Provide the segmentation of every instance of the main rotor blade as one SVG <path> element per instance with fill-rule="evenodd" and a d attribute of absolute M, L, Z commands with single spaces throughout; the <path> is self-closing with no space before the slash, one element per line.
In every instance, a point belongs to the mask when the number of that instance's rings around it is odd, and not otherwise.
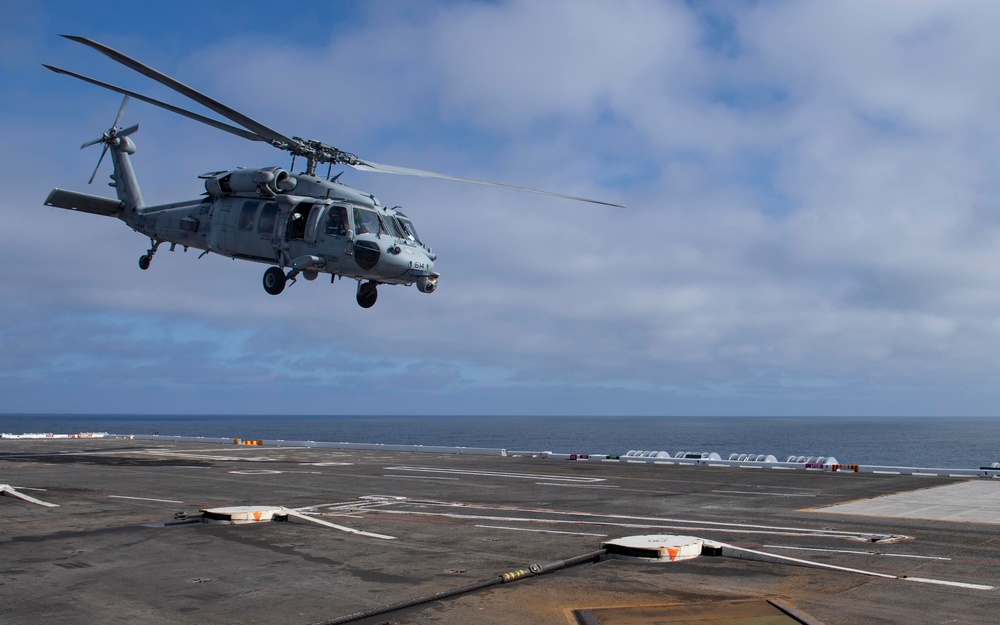
<path fill-rule="evenodd" d="M 46 64 L 42 65 L 57 73 L 64 74 L 112 91 L 128 96 L 200 122 L 252 141 L 267 141 L 263 137 L 238 127 L 227 124 L 135 92 L 67 70 Z M 101 138 L 91 143 L 101 142 Z"/>
<path fill-rule="evenodd" d="M 625 208 L 624 205 L 552 192 L 521 187 L 500 183 L 475 180 L 422 170 L 375 163 L 371 161 L 364 161 L 359 159 L 356 163 L 345 163 L 358 170 L 412 176 L 434 178 L 488 186 L 497 187 L 539 194 L 619 208 Z"/>
<path fill-rule="evenodd" d="M 122 53 L 102 44 L 80 36 L 62 35 L 64 37 L 92 48 L 104 54 L 110 58 L 170 88 L 234 122 L 269 141 L 282 144 L 286 147 L 293 147 L 297 142 L 206 95 Z"/>

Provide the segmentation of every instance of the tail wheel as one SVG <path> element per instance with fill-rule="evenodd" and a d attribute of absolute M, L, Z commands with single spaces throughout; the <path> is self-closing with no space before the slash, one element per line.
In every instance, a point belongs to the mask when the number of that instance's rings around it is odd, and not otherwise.
<path fill-rule="evenodd" d="M 269 267 L 265 272 L 263 278 L 263 286 L 266 292 L 272 295 L 278 295 L 284 290 L 286 283 L 286 277 L 283 270 L 278 267 Z"/>
<path fill-rule="evenodd" d="M 142 255 L 139 259 L 139 265 L 140 269 L 144 270 L 148 270 L 152 258 L 148 255 Z"/>
<path fill-rule="evenodd" d="M 376 303 L 378 295 L 377 288 L 377 284 L 371 281 L 359 284 L 357 296 L 357 301 L 360 306 L 364 308 L 371 308 Z"/>

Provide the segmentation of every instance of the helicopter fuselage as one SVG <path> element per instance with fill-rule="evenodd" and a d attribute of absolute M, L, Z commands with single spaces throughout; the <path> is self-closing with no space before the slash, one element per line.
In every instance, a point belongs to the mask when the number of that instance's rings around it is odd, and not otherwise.
<path fill-rule="evenodd" d="M 278 167 L 255 170 L 238 170 L 205 175 L 207 192 L 202 199 L 160 206 L 152 206 L 122 217 L 129 226 L 155 240 L 207 251 L 229 257 L 286 267 L 308 279 L 315 279 L 320 272 L 383 284 L 417 285 L 422 292 L 433 292 L 437 276 L 433 271 L 435 255 L 418 240 L 411 221 L 396 209 L 385 209 L 371 196 L 337 182 L 305 174 L 292 177 Z M 264 182 L 254 191 L 232 191 L 232 179 L 236 174 L 248 178 L 255 174 L 262 178 L 274 175 L 295 182 L 286 190 L 270 191 Z M 298 194 L 300 188 L 308 194 Z"/>
<path fill-rule="evenodd" d="M 386 209 L 371 195 L 343 184 L 306 173 L 293 176 L 279 167 L 225 171 L 203 174 L 206 192 L 200 199 L 145 207 L 128 157 L 135 152 L 135 144 L 127 136 L 112 140 L 112 157 L 115 167 L 112 185 L 118 191 L 119 201 L 56 189 L 45 202 L 49 205 L 119 218 L 136 231 L 149 237 L 153 246 L 138 261 L 144 271 L 162 242 L 234 258 L 273 265 L 264 273 L 264 290 L 274 295 L 281 293 L 289 279 L 294 282 L 299 275 L 313 281 L 322 273 L 358 280 L 357 302 L 366 309 L 376 302 L 378 284 L 416 285 L 421 292 L 434 292 L 439 274 L 433 271 L 436 255 L 420 241 L 411 220 L 397 208 Z"/>

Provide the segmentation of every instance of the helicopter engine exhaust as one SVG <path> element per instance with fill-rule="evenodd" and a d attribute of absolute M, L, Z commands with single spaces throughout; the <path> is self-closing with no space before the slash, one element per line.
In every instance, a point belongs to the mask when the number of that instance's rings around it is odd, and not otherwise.
<path fill-rule="evenodd" d="M 270 168 L 248 169 L 242 169 L 216 174 L 206 179 L 205 184 L 206 191 L 210 194 L 217 195 L 244 192 L 262 192 L 272 196 L 279 193 L 288 192 L 294 189 L 297 183 L 297 179 L 279 166 Z"/>

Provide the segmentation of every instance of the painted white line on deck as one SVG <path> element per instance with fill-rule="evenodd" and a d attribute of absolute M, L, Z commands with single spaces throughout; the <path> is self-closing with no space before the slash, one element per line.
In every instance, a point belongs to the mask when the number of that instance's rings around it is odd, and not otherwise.
<path fill-rule="evenodd" d="M 327 527 L 348 533 L 358 535 L 386 540 L 394 540 L 397 538 L 393 536 L 359 530 L 352 528 L 331 523 L 299 512 L 293 509 L 283 508 L 282 511 L 290 517 L 298 518 L 304 521 Z"/>
<path fill-rule="evenodd" d="M 882 542 L 896 542 L 910 538 L 905 535 L 888 535 L 825 529 L 816 529 L 728 522 L 719 522 L 661 517 L 597 513 L 518 506 L 496 506 L 461 502 L 409 499 L 405 497 L 377 496 L 366 496 L 358 499 L 375 501 L 388 505 L 411 503 L 449 508 L 459 508 L 464 510 L 515 511 L 530 514 L 564 515 L 589 519 L 615 519 L 617 522 L 585 521 L 586 524 L 650 528 L 682 528 L 686 531 L 701 529 L 710 531 L 721 530 L 743 533 L 755 533 L 788 536 L 820 536 L 870 542 L 876 539 Z M 381 510 L 387 514 L 433 515 L 452 516 L 490 520 L 515 520 L 508 517 L 483 517 L 403 510 Z M 530 519 L 515 519 L 547 523 L 580 523 L 580 521 L 562 521 L 534 518 Z M 621 521 L 652 521 L 655 525 L 619 522 Z M 685 525 L 663 525 L 667 523 L 677 523 Z"/>
<path fill-rule="evenodd" d="M 423 476 L 415 475 L 389 474 L 383 474 L 383 477 L 396 478 L 416 479 L 431 480 L 460 481 L 460 478 L 454 477 Z"/>
<path fill-rule="evenodd" d="M 737 553 L 749 554 L 756 557 L 748 557 L 735 554 L 735 557 L 743 557 L 747 559 L 755 559 L 762 557 L 772 559 L 767 561 L 786 561 L 794 564 L 853 573 L 876 577 L 902 580 L 980 590 L 995 590 L 994 586 L 925 578 L 883 573 L 805 560 L 739 547 L 724 543 L 715 543 Z"/>
<path fill-rule="evenodd" d="M 312 462 L 310 463 L 299 463 L 300 465 L 309 466 L 351 466 L 355 463 L 351 462 Z"/>
<path fill-rule="evenodd" d="M 994 590 L 994 586 L 976 584 L 950 581 L 916 577 L 903 576 L 902 579 L 909 581 L 924 583 L 957 587 L 981 590 Z"/>
<path fill-rule="evenodd" d="M 450 474 L 485 477 L 494 477 L 520 479 L 547 480 L 561 482 L 592 483 L 607 481 L 603 478 L 594 478 L 570 476 L 564 476 L 524 473 L 454 469 L 413 466 L 388 466 L 383 469 L 387 470 Z"/>
<path fill-rule="evenodd" d="M 518 517 L 478 514 L 431 512 L 408 510 L 394 510 L 383 508 L 378 510 L 378 514 L 442 517 L 465 521 L 519 522 L 548 525 L 585 525 L 637 529 L 678 530 L 689 532 L 725 531 L 729 533 L 800 537 L 805 536 L 815 536 L 831 538 L 844 538 L 867 541 L 870 539 L 860 535 L 846 535 L 842 533 L 833 533 L 829 530 L 790 529 L 782 532 L 781 528 L 757 529 L 766 526 L 741 526 L 745 529 L 711 527 L 692 521 L 684 522 L 693 524 L 676 525 L 667 523 L 630 523 L 618 521 L 551 519 L 532 517 Z M 628 519 L 633 517 L 611 515 L 591 515 L 584 513 L 550 511 L 549 514 L 560 514 L 593 518 L 599 517 Z M 477 506 L 460 506 L 465 509 L 477 509 Z M 505 511 L 517 508 L 497 508 Z M 739 527 L 736 523 L 727 525 Z M 528 509 L 523 512 L 533 512 Z"/>
<path fill-rule="evenodd" d="M 603 485 L 581 484 L 563 483 L 541 482 L 535 482 L 536 485 L 554 486 L 565 487 L 600 489 L 609 489 L 620 488 L 619 486 L 611 485 Z"/>
<path fill-rule="evenodd" d="M 183 504 L 183 501 L 162 499 L 139 497 L 125 496 L 109 495 L 108 498 L 113 498 L 131 500 L 136 500 L 158 502 Z"/>
<path fill-rule="evenodd" d="M 908 554 L 896 554 L 873 551 L 847 550 L 843 550 L 815 548 L 775 545 L 763 545 L 764 548 L 770 548 L 791 550 L 842 553 L 892 557 L 923 559 L 949 561 L 953 559 L 949 557 L 916 555 Z"/>
<path fill-rule="evenodd" d="M 571 535 L 602 537 L 606 537 L 608 534 L 573 532 L 550 530 L 544 530 L 504 526 L 482 525 L 474 525 L 478 528 L 499 529 L 518 531 L 540 533 Z"/>
<path fill-rule="evenodd" d="M 5 494 L 22 500 L 34 504 L 50 508 L 59 507 L 59 505 L 43 501 L 21 492 L 9 485 L 5 484 L 0 484 L 0 495 Z"/>
<path fill-rule="evenodd" d="M 737 494 L 760 495 L 794 497 L 815 497 L 815 494 L 795 493 L 774 493 L 770 492 L 748 491 L 724 490 L 712 490 L 713 493 Z"/>

